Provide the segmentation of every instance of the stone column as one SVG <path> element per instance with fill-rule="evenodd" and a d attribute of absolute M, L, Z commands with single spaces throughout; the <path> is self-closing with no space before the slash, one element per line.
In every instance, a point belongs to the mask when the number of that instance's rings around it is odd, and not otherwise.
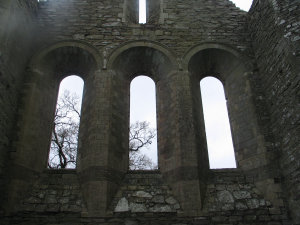
<path fill-rule="evenodd" d="M 114 125 L 114 97 L 117 89 L 114 90 L 114 72 L 110 71 L 97 71 L 94 75 L 87 78 L 85 82 L 82 110 L 82 114 L 79 135 L 78 164 L 78 169 L 82 184 L 82 188 L 88 211 L 86 216 L 105 216 L 109 214 L 107 210 L 123 176 L 128 167 L 128 145 L 127 151 L 122 148 L 122 141 L 115 138 L 117 132 L 121 132 Z M 116 140 L 115 146 L 112 144 L 113 140 Z"/>
<path fill-rule="evenodd" d="M 36 69 L 28 69 L 25 75 L 26 79 L 22 86 L 20 103 L 18 111 L 18 116 L 16 136 L 13 145 L 13 150 L 10 152 L 11 162 L 9 170 L 10 182 L 8 198 L 8 211 L 12 211 L 14 206 L 24 195 L 37 175 L 45 170 L 47 165 L 47 155 L 50 147 L 51 131 L 53 122 L 53 118 L 56 102 L 58 87 L 57 81 L 53 79 L 49 72 L 41 72 Z"/>
<path fill-rule="evenodd" d="M 157 104 L 158 110 L 158 132 L 159 154 L 159 163 L 160 169 L 164 177 L 172 188 L 180 203 L 183 209 L 183 215 L 196 216 L 201 214 L 202 201 L 204 197 L 206 184 L 206 176 L 208 172 L 208 161 L 205 138 L 199 141 L 199 136 L 205 136 L 204 129 L 198 129 L 200 115 L 196 115 L 199 110 L 195 109 L 194 89 L 193 82 L 187 72 L 177 71 L 173 71 L 166 77 L 158 82 L 157 88 L 158 100 Z M 196 101 L 200 96 L 200 92 L 198 88 Z"/>

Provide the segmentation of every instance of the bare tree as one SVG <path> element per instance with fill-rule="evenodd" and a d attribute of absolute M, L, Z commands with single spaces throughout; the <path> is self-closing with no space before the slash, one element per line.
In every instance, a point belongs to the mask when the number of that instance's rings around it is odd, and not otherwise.
<path fill-rule="evenodd" d="M 143 170 L 147 169 L 150 170 L 157 169 L 157 165 L 147 156 L 139 151 L 144 148 L 148 148 L 152 143 L 153 139 L 156 135 L 156 130 L 152 128 L 150 128 L 150 126 L 149 122 L 143 121 L 142 122 L 136 121 L 136 122 L 130 125 L 129 138 L 129 168 L 132 170 Z"/>
<path fill-rule="evenodd" d="M 58 100 L 55 113 L 50 150 L 49 154 L 48 167 L 53 169 L 66 168 L 75 168 L 76 166 L 77 147 L 80 117 L 80 97 L 74 93 L 72 94 L 66 90 Z M 129 142 L 129 166 L 131 170 L 157 169 L 157 167 L 150 158 L 139 151 L 144 148 L 148 148 L 152 143 L 153 138 L 157 135 L 155 129 L 151 129 L 149 123 L 145 121 L 141 122 L 138 121 L 130 125 Z"/>
<path fill-rule="evenodd" d="M 54 120 L 50 150 L 49 154 L 48 167 L 51 168 L 75 168 L 76 166 L 77 147 L 78 141 L 78 136 L 80 116 L 80 107 L 79 105 L 80 97 L 75 94 L 75 93 L 71 95 L 69 91 L 66 90 L 63 94 L 63 96 L 59 98 L 57 103 Z"/>

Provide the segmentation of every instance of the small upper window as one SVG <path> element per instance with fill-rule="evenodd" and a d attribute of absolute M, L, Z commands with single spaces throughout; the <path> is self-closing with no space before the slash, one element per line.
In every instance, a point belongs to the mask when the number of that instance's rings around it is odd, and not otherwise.
<path fill-rule="evenodd" d="M 139 0 L 139 23 L 141 24 L 145 24 L 146 22 L 146 0 Z"/>

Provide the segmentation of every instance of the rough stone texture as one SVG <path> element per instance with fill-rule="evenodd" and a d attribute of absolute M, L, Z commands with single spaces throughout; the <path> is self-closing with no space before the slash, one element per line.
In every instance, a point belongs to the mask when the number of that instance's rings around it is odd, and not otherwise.
<path fill-rule="evenodd" d="M 272 203 L 264 199 L 255 186 L 252 179 L 243 175 L 242 171 L 226 169 L 228 170 L 212 170 L 208 182 L 206 198 L 201 217 L 193 218 L 191 217 L 175 216 L 180 214 L 181 209 L 179 203 L 172 195 L 170 188 L 164 184 L 161 175 L 158 171 L 140 171 L 128 173 L 124 179 L 119 191 L 116 195 L 111 207 L 114 212 L 113 216 L 109 216 L 105 218 L 90 218 L 83 215 L 86 210 L 80 190 L 78 181 L 75 170 L 47 171 L 36 181 L 28 195 L 21 203 L 18 208 L 18 213 L 10 220 L 10 224 L 58 224 L 62 223 L 71 224 L 163 224 L 171 225 L 226 224 L 289 224 L 285 208 L 283 207 L 278 211 L 274 211 Z M 36 214 L 40 216 L 32 216 Z"/>
<path fill-rule="evenodd" d="M 0 2 L 0 102 L 1 106 L 0 115 L 0 178 L 0 192 L 4 193 L 8 183 L 6 179 L 9 165 L 9 152 L 13 151 L 11 144 L 15 138 L 15 132 L 14 128 L 18 105 L 21 84 L 24 79 L 23 74 L 29 59 L 33 55 L 32 44 L 32 38 L 31 34 L 34 30 L 33 26 L 37 4 L 35 0 L 21 1 L 16 1 L 4 0 Z M 1 194 L 0 199 L 0 214 L 2 213 L 3 199 L 8 196 Z M 21 25 L 26 23 L 26 26 Z"/>
<path fill-rule="evenodd" d="M 137 0 L 57 0 L 39 1 L 3 0 L 0 4 L 0 82 L 0 220 L 1 224 L 77 224 L 146 224 L 188 225 L 211 224 L 299 224 L 300 199 L 299 102 L 299 50 L 299 0 L 255 0 L 249 13 L 240 10 L 227 0 L 153 0 L 148 2 L 148 24 L 137 24 Z M 155 81 L 157 94 L 159 172 L 150 173 L 128 173 L 128 137 L 130 81 L 139 74 L 147 75 Z M 45 172 L 50 139 L 51 129 L 59 84 L 64 77 L 73 74 L 81 76 L 85 83 L 79 139 L 77 171 Z M 209 170 L 207 150 L 199 83 L 205 76 L 215 76 L 223 82 L 226 96 L 238 170 Z"/>
<path fill-rule="evenodd" d="M 25 212 L 50 212 L 48 213 L 58 212 L 69 213 L 67 212 L 80 213 L 86 210 L 83 201 L 79 183 L 77 178 L 76 171 L 69 170 L 48 170 L 40 177 L 37 180 L 33 185 L 29 194 L 22 202 L 20 206 L 21 211 Z"/>
<path fill-rule="evenodd" d="M 300 31 L 299 17 L 300 11 L 299 1 L 255 1 L 255 7 L 249 13 L 250 20 L 249 27 L 253 44 L 253 49 L 259 72 L 254 78 L 258 80 L 263 91 L 259 101 L 263 104 L 267 114 L 266 116 L 261 115 L 261 119 L 266 128 L 266 136 L 269 136 L 269 151 L 274 153 L 281 159 L 276 163 L 281 170 L 281 179 L 282 177 L 285 192 L 295 223 L 300 223 L 300 217 L 299 213 L 300 209 L 299 196 L 300 184 L 299 180 L 300 174 L 299 159 L 300 161 L 299 138 L 300 133 L 299 126 L 300 113 L 299 109 L 300 71 L 300 57 L 299 53 L 300 49 L 299 39 Z M 272 32 L 260 32 L 260 31 L 272 30 Z"/>
<path fill-rule="evenodd" d="M 180 209 L 180 205 L 177 200 L 173 197 L 172 193 L 169 187 L 163 182 L 161 174 L 152 172 L 136 172 L 132 171 L 131 173 L 127 174 L 124 180 L 123 184 L 116 195 L 114 200 L 112 206 L 114 212 L 144 212 L 167 213 L 176 212 Z"/>

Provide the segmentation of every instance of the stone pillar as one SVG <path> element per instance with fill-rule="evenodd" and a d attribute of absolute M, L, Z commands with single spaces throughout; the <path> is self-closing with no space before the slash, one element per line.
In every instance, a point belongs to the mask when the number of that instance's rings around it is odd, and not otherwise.
<path fill-rule="evenodd" d="M 34 180 L 36 175 L 37 175 L 45 170 L 47 165 L 47 155 L 49 150 L 53 120 L 53 116 L 55 108 L 58 89 L 57 81 L 53 79 L 49 72 L 41 72 L 35 69 L 29 69 L 25 75 L 26 79 L 22 87 L 21 97 L 20 102 L 16 136 L 13 146 L 13 150 L 10 152 L 11 162 L 9 170 L 11 172 L 7 175 L 11 177 L 8 198 L 8 211 L 13 211 L 13 207 L 24 195 Z"/>
<path fill-rule="evenodd" d="M 82 184 L 82 188 L 88 211 L 86 216 L 105 216 L 109 214 L 107 210 L 116 191 L 128 167 L 128 144 L 126 150 L 122 145 L 122 141 L 115 137 L 117 133 L 122 131 L 115 128 L 114 117 L 114 111 L 115 107 L 114 97 L 117 89 L 114 89 L 114 73 L 111 71 L 97 71 L 94 75 L 87 78 L 85 83 L 79 139 L 78 160 L 78 169 Z"/>
<path fill-rule="evenodd" d="M 193 84 L 188 72 L 174 71 L 158 82 L 157 87 L 158 100 L 157 104 L 158 110 L 158 132 L 159 154 L 159 163 L 160 169 L 164 177 L 172 188 L 183 209 L 183 216 L 196 216 L 201 214 L 201 209 L 206 187 L 206 176 L 208 172 L 208 161 L 205 138 L 200 141 L 196 139 L 201 135 L 205 137 L 205 133 L 199 134 L 199 133 L 205 131 L 197 128 L 199 117 L 196 113 L 193 94 Z M 200 89 L 196 95 L 200 96 Z"/>

